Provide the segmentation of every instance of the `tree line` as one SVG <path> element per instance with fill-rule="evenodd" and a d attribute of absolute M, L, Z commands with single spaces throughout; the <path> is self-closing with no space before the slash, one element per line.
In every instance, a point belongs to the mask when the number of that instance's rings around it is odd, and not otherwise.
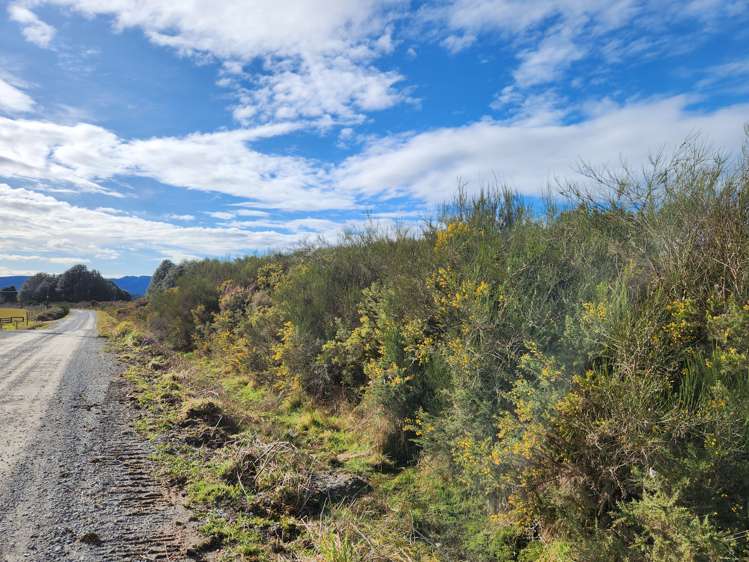
<path fill-rule="evenodd" d="M 97 270 L 90 270 L 84 265 L 76 265 L 59 275 L 44 273 L 38 273 L 27 280 L 22 286 L 18 294 L 18 300 L 24 304 L 34 304 L 58 302 L 110 301 L 129 301 L 131 297 L 128 292 L 121 289 L 113 282 L 104 278 Z"/>
<path fill-rule="evenodd" d="M 18 302 L 18 292 L 17 288 L 13 285 L 0 289 L 0 304 L 14 304 Z"/>

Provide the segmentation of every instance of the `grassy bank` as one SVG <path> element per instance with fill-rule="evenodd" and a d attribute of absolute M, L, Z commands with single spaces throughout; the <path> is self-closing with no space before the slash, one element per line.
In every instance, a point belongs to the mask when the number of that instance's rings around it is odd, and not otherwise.
<path fill-rule="evenodd" d="M 203 522 L 204 544 L 197 549 L 226 560 L 399 560 L 430 559 L 430 547 L 402 533 L 407 516 L 391 504 L 393 491 L 401 486 L 399 478 L 383 468 L 384 458 L 365 445 L 350 413 L 322 411 L 300 397 L 281 397 L 255 385 L 248 376 L 225 377 L 222 366 L 209 358 L 173 353 L 145 334 L 133 320 L 118 321 L 111 310 L 98 312 L 99 334 L 110 339 L 112 346 L 129 366 L 125 376 L 132 384 L 140 413 L 138 430 L 158 444 L 157 459 L 164 482 L 182 492 L 187 504 Z M 131 311 L 120 311 L 121 316 L 132 317 Z"/>

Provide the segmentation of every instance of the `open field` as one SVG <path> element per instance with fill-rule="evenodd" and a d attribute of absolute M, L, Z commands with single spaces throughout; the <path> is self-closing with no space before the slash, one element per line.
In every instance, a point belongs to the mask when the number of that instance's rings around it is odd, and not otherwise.
<path fill-rule="evenodd" d="M 8 329 L 29 328 L 29 311 L 20 307 L 0 307 L 0 328 L 8 330 Z"/>
<path fill-rule="evenodd" d="M 50 306 L 36 305 L 21 307 L 10 307 L 0 308 L 0 318 L 24 318 L 25 322 L 14 322 L 0 323 L 0 327 L 7 331 L 35 329 L 46 327 L 51 321 L 66 317 L 71 306 L 63 303 Z"/>

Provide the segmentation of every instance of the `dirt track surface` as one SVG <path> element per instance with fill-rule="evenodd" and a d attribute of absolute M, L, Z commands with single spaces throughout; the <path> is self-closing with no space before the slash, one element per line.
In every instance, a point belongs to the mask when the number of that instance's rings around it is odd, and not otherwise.
<path fill-rule="evenodd" d="M 181 547 L 185 542 L 187 512 L 171 503 L 151 476 L 150 447 L 133 431 L 126 384 L 119 375 L 121 370 L 96 333 L 94 312 L 76 310 L 44 330 L 0 333 L 0 561 L 97 561 L 186 560 Z"/>

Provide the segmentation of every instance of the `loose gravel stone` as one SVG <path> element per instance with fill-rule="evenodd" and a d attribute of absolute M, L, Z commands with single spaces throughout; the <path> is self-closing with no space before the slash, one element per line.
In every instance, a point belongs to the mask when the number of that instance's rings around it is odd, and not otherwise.
<path fill-rule="evenodd" d="M 53 562 L 88 561 L 188 560 L 184 546 L 189 530 L 174 523 L 189 516 L 182 507 L 172 504 L 154 478 L 150 446 L 132 430 L 133 416 L 127 395 L 127 384 L 120 376 L 122 369 L 97 335 L 94 312 L 74 310 L 64 319 L 44 330 L 0 333 L 0 511 L 0 558 L 3 562 L 26 561 Z"/>

